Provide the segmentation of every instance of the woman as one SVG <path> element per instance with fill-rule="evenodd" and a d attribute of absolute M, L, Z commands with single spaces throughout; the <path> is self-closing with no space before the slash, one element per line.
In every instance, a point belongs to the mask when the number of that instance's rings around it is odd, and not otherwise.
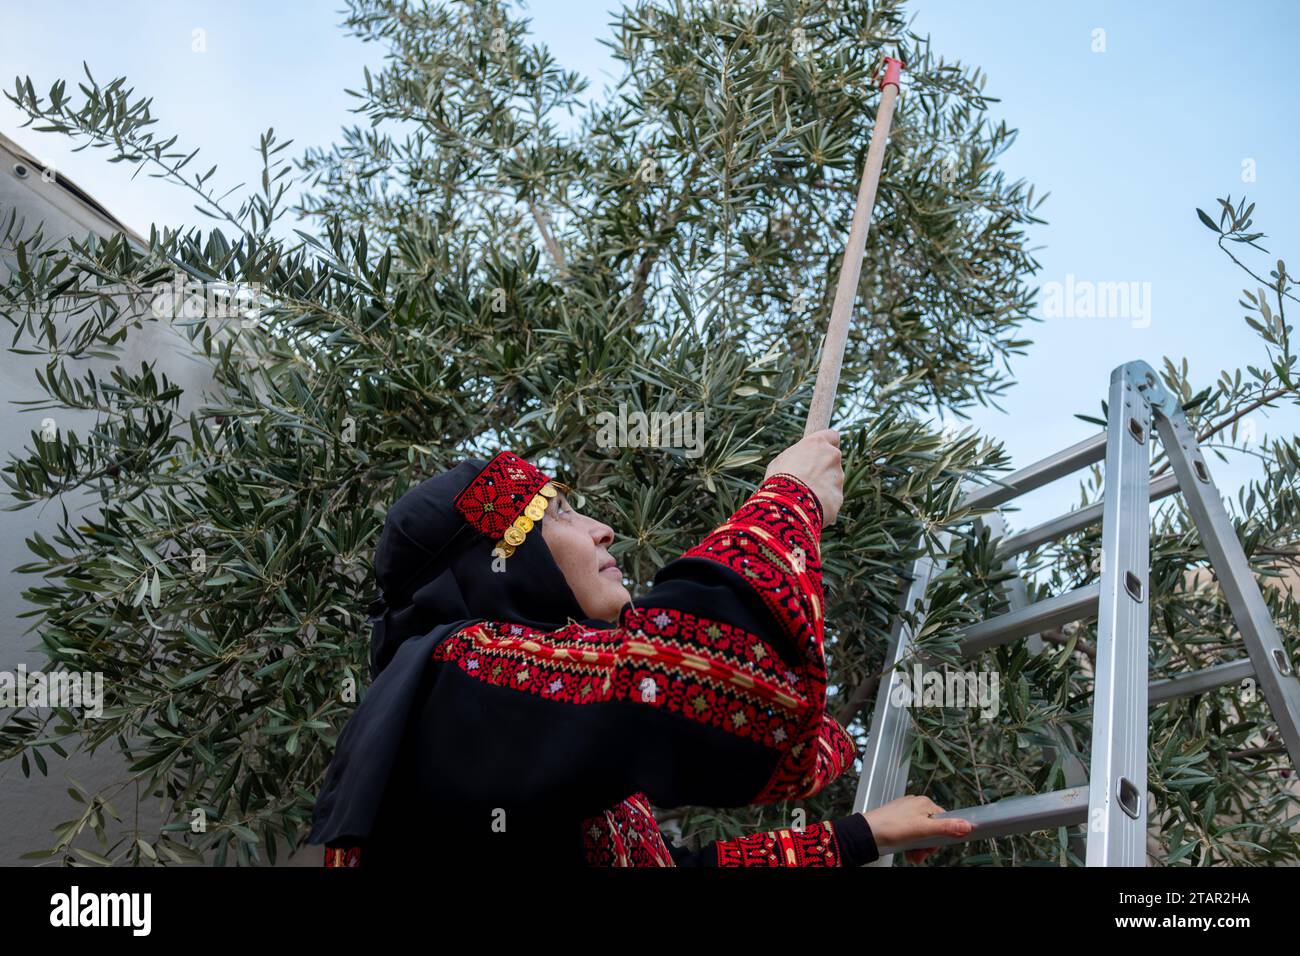
<path fill-rule="evenodd" d="M 698 851 L 672 845 L 661 835 L 650 808 L 694 804 L 730 807 L 801 799 L 817 793 L 853 763 L 855 744 L 826 711 L 819 533 L 838 516 L 843 480 L 837 432 L 828 430 L 806 437 L 774 458 L 760 487 L 730 519 L 657 574 L 649 594 L 634 603 L 610 554 L 613 529 L 572 509 L 562 485 L 508 451 L 486 462 L 472 458 L 410 490 L 389 512 L 374 560 L 382 597 L 375 602 L 371 662 L 376 680 L 341 735 L 315 808 L 311 843 L 326 843 L 326 865 L 396 865 L 409 861 L 503 865 L 851 866 L 869 862 L 907 840 L 969 833 L 967 821 L 930 818 L 941 810 L 925 797 L 906 797 L 864 814 L 707 844 Z M 918 862 L 933 849 L 908 854 Z"/>

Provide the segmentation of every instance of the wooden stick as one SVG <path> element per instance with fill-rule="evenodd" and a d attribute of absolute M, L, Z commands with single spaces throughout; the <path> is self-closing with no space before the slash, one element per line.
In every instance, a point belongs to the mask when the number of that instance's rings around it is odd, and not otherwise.
<path fill-rule="evenodd" d="M 850 319 L 856 295 L 863 257 L 884 156 L 885 144 L 889 137 L 903 63 L 895 58 L 885 58 L 885 75 L 881 82 L 882 94 L 862 176 L 847 246 L 841 268 L 836 294 L 822 351 L 818 374 L 804 432 L 805 436 L 829 427 L 840 375 Z"/>

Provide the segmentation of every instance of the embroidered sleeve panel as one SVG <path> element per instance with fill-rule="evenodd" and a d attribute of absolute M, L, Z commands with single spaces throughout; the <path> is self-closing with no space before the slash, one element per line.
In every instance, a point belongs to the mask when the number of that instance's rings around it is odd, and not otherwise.
<path fill-rule="evenodd" d="M 773 475 L 728 519 L 682 557 L 710 559 L 738 573 L 760 596 L 800 654 L 811 662 L 821 661 L 823 632 L 823 596 L 820 553 L 821 506 L 805 484 L 788 475 Z"/>
<path fill-rule="evenodd" d="M 822 511 L 814 493 L 794 476 L 780 474 L 769 477 L 732 517 L 684 555 L 717 561 L 742 575 L 762 598 L 801 657 L 800 667 L 786 675 L 797 688 L 802 704 L 795 733 L 781 741 L 782 759 L 765 787 L 751 802 L 768 803 L 807 797 L 819 792 L 853 762 L 857 747 L 842 727 L 825 712 L 827 673 L 824 650 L 823 593 L 819 545 Z"/>
<path fill-rule="evenodd" d="M 832 825 L 818 822 L 805 827 L 801 830 L 790 828 L 755 834 L 737 839 L 716 842 L 717 867 L 837 867 L 842 865 L 840 848 Z"/>
<path fill-rule="evenodd" d="M 640 867 L 644 866 L 673 867 L 675 863 L 667 845 L 663 839 L 645 793 L 637 793 L 599 815 L 584 820 L 581 825 L 586 863 L 591 866 L 606 867 Z"/>
<path fill-rule="evenodd" d="M 582 836 L 586 865 L 598 867 L 737 867 L 741 866 L 854 867 L 876 860 L 879 856 L 872 832 L 862 814 L 855 814 L 801 829 L 782 829 L 735 839 L 710 842 L 698 850 L 669 844 L 661 833 L 646 794 L 637 792 L 600 814 L 582 821 Z"/>
<path fill-rule="evenodd" d="M 663 839 L 646 794 L 636 793 L 600 814 L 582 821 L 582 833 L 586 864 L 599 867 L 685 866 L 691 867 L 736 866 L 789 866 L 810 867 L 859 865 L 876 858 L 869 828 L 860 814 L 832 822 L 815 824 L 801 829 L 782 829 L 735 839 L 710 842 L 697 851 L 682 847 L 673 848 Z M 861 848 L 869 844 L 873 852 L 868 856 Z"/>

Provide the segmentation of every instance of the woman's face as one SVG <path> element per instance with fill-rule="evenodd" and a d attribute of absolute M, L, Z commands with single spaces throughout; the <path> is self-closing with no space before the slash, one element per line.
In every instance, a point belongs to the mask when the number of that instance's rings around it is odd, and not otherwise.
<path fill-rule="evenodd" d="M 562 491 L 546 510 L 541 526 L 543 538 L 584 613 L 593 619 L 615 622 L 624 605 L 631 601 L 631 595 L 623 583 L 622 573 L 606 548 L 615 539 L 612 527 L 575 511 Z"/>

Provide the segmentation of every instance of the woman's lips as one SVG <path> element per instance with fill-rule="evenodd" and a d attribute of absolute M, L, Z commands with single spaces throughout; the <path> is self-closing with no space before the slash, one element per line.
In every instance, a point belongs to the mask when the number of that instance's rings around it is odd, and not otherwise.
<path fill-rule="evenodd" d="M 611 575 L 621 581 L 622 579 L 622 573 L 617 564 L 613 564 L 601 569 L 600 573 L 603 575 Z"/>

